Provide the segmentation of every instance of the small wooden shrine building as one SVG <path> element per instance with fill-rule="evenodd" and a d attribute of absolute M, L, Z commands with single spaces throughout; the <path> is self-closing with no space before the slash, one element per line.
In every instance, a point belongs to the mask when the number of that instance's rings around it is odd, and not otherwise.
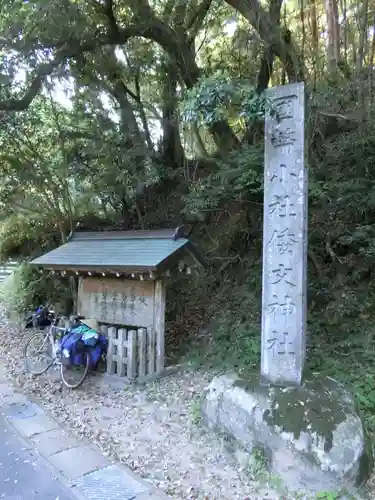
<path fill-rule="evenodd" d="M 78 277 L 77 304 L 77 313 L 88 318 L 95 318 L 101 326 L 102 332 L 108 335 L 109 343 L 107 358 L 107 369 L 109 373 L 130 378 L 145 377 L 161 373 L 164 369 L 164 348 L 166 285 L 180 273 L 189 274 L 205 266 L 205 261 L 198 249 L 184 234 L 183 227 L 175 230 L 109 232 L 75 232 L 67 243 L 33 260 L 31 264 L 64 275 L 74 275 Z"/>

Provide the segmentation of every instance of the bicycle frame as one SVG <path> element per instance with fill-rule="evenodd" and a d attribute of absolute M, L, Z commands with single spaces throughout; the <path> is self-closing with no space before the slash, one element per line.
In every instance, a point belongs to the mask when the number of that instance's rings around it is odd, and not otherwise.
<path fill-rule="evenodd" d="M 24 349 L 24 354 L 26 367 L 32 374 L 36 376 L 44 374 L 54 365 L 59 367 L 61 380 L 66 387 L 74 389 L 80 386 L 85 379 L 89 370 L 90 370 L 91 356 L 89 351 L 85 350 L 86 355 L 84 365 L 84 371 L 80 379 L 76 382 L 71 382 L 66 376 L 68 372 L 65 374 L 66 368 L 63 358 L 65 354 L 69 357 L 69 356 L 61 346 L 57 346 L 58 338 L 56 334 L 58 332 L 63 336 L 69 332 L 69 328 L 64 328 L 57 326 L 60 318 L 56 317 L 47 329 L 34 332 L 26 343 Z M 28 357 L 27 350 L 33 338 L 38 336 L 42 336 L 42 344 L 36 354 L 43 352 L 49 341 L 51 348 L 51 356 L 47 355 L 49 359 L 46 366 L 40 370 L 35 370 L 31 369 L 28 363 Z"/>
<path fill-rule="evenodd" d="M 57 324 L 60 318 L 56 317 L 49 327 L 44 339 L 41 349 L 43 349 L 44 345 L 47 340 L 48 339 L 51 345 L 53 360 L 54 360 L 53 364 L 60 364 L 61 362 L 61 353 L 56 350 L 56 346 L 55 344 L 56 340 L 56 336 L 55 333 L 57 332 L 66 333 L 67 329 L 62 327 L 58 327 Z"/>

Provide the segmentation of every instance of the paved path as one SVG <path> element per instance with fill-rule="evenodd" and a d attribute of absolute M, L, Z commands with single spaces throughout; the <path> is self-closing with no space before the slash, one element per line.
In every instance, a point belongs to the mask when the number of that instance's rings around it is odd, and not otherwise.
<path fill-rule="evenodd" d="M 28 443 L 24 442 L 16 432 L 7 422 L 5 417 L 1 415 L 0 418 L 0 498 L 4 498 L 10 500 L 72 500 L 76 498 L 65 484 L 56 478 L 54 472 L 43 459 L 36 454 L 30 447 Z"/>
<path fill-rule="evenodd" d="M 152 487 L 146 482 L 121 465 L 109 461 L 92 444 L 76 438 L 68 433 L 38 405 L 28 399 L 14 388 L 5 378 L 0 367 L 0 497 L 9 500 L 70 500 L 74 499 L 89 500 L 168 500 L 166 496 Z"/>

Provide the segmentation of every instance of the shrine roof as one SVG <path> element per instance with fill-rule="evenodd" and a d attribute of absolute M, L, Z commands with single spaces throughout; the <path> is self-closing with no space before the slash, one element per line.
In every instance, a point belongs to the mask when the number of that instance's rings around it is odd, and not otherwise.
<path fill-rule="evenodd" d="M 181 227 L 174 230 L 140 231 L 84 232 L 74 233 L 67 243 L 33 260 L 31 264 L 49 269 L 64 270 L 122 271 L 129 272 L 156 271 L 164 271 L 175 265 L 183 258 L 185 253 L 190 254 L 198 264 L 205 266 L 204 259 L 198 250 L 185 235 Z"/>

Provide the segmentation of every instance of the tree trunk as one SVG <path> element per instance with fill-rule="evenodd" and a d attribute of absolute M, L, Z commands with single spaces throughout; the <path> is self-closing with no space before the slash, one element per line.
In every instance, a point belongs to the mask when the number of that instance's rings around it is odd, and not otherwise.
<path fill-rule="evenodd" d="M 149 151 L 153 151 L 154 146 L 152 141 L 151 134 L 148 123 L 147 118 L 144 107 L 140 99 L 138 103 L 137 101 L 137 107 L 142 125 L 145 137 L 145 138 Z"/>
<path fill-rule="evenodd" d="M 272 48 L 268 47 L 265 51 L 261 60 L 260 67 L 257 77 L 256 86 L 256 90 L 259 95 L 268 88 L 269 81 L 271 77 L 273 71 L 274 55 Z"/>
<path fill-rule="evenodd" d="M 340 28 L 339 17 L 338 0 L 332 0 L 333 4 L 334 24 L 334 42 L 335 40 L 334 46 L 334 50 L 335 58 L 338 64 L 341 60 L 340 47 Z"/>
<path fill-rule="evenodd" d="M 193 46 L 186 38 L 186 37 L 179 36 L 180 49 L 177 53 L 173 50 L 168 51 L 168 46 L 165 47 L 171 57 L 176 63 L 179 69 L 182 78 L 187 88 L 190 89 L 197 84 L 201 76 L 201 72 L 195 60 L 195 51 Z M 226 121 L 220 121 L 209 126 L 208 128 L 213 137 L 216 145 L 221 152 L 224 153 L 236 148 L 241 144 L 229 125 Z"/>
<path fill-rule="evenodd" d="M 316 0 L 310 0 L 309 17 L 309 23 L 311 32 L 312 46 L 313 55 L 312 53 L 313 77 L 313 88 L 316 89 L 316 84 L 318 77 L 318 68 L 317 66 L 319 54 L 319 34 L 317 17 L 316 4 Z"/>
<path fill-rule="evenodd" d="M 362 68 L 364 60 L 365 50 L 367 40 L 368 20 L 368 8 L 369 4 L 368 0 L 362 0 L 362 5 L 359 10 L 358 21 L 360 28 L 358 47 L 358 57 L 356 63 L 356 73 L 359 74 Z"/>
<path fill-rule="evenodd" d="M 261 94 L 268 86 L 269 81 L 272 75 L 273 70 L 274 56 L 274 51 L 272 45 L 266 48 L 262 58 L 260 67 L 257 79 L 256 89 L 258 94 Z M 281 14 L 282 0 L 272 0 L 270 3 L 269 14 L 272 24 L 280 29 L 281 27 L 280 20 L 281 22 Z"/>
<path fill-rule="evenodd" d="M 372 30 L 373 31 L 372 35 L 372 39 L 370 56 L 370 60 L 369 65 L 371 70 L 372 70 L 373 67 L 375 62 L 375 14 L 374 16 Z M 371 71 L 371 74 L 374 72 L 372 71 Z"/>
<path fill-rule="evenodd" d="M 359 11 L 359 18 L 360 30 L 358 50 L 358 57 L 356 67 L 356 72 L 359 77 L 363 66 L 365 50 L 365 46 L 367 41 L 368 19 L 368 0 L 363 0 L 362 7 Z M 365 78 L 359 78 L 358 93 L 358 103 L 361 115 L 361 121 L 362 125 L 366 120 L 367 114 L 365 99 L 365 88 L 367 83 Z M 371 73 L 373 70 L 371 66 Z"/>
<path fill-rule="evenodd" d="M 153 153 L 148 148 L 145 135 L 141 131 L 137 121 L 133 106 L 129 100 L 128 91 L 123 79 L 123 70 L 114 53 L 113 47 L 104 52 L 105 53 L 102 66 L 100 72 L 103 78 L 97 82 L 108 80 L 109 84 L 103 85 L 115 99 L 119 105 L 120 119 L 120 126 L 124 141 L 124 146 L 130 150 L 135 159 L 139 159 L 143 161 Z"/>
<path fill-rule="evenodd" d="M 342 13 L 341 34 L 341 37 L 343 41 L 344 57 L 344 61 L 347 66 L 348 62 L 348 29 L 347 8 L 347 4 L 346 0 L 340 0 L 340 4 Z"/>
<path fill-rule="evenodd" d="M 261 61 L 256 83 L 256 90 L 259 95 L 266 90 L 273 72 L 274 56 L 275 56 L 273 46 L 269 46 L 265 48 Z M 281 14 L 282 0 L 272 0 L 269 9 L 269 14 L 272 24 L 280 28 Z M 243 139 L 243 143 L 252 144 L 259 139 L 259 123 L 248 123 L 246 129 Z"/>
<path fill-rule="evenodd" d="M 373 96 L 373 71 L 372 69 L 374 65 L 375 59 L 375 14 L 374 16 L 372 26 L 372 37 L 370 55 L 369 62 L 369 66 L 371 70 L 370 73 L 370 77 L 369 84 L 370 94 L 369 98 L 370 106 L 368 107 L 368 111 L 371 112 L 372 107 L 374 99 Z"/>
<path fill-rule="evenodd" d="M 124 141 L 124 147 L 135 150 L 136 156 L 140 155 L 144 158 L 146 151 L 146 145 L 136 119 L 133 108 L 128 98 L 124 84 L 120 79 L 114 80 L 110 78 L 112 85 L 112 95 L 118 101 L 121 120 L 120 125 Z"/>
<path fill-rule="evenodd" d="M 182 79 L 188 89 L 197 84 L 201 75 L 201 71 L 196 62 L 196 58 L 194 42 L 195 40 L 188 36 L 187 29 L 184 28 L 181 16 L 185 11 L 184 2 L 181 1 L 177 6 L 178 10 L 174 19 L 174 23 L 176 27 L 172 28 L 159 19 L 149 4 L 148 0 L 127 0 L 133 11 L 136 19 L 142 22 L 147 21 L 152 27 L 147 37 L 153 40 L 161 46 L 166 52 L 170 58 L 177 66 Z M 220 152 L 225 153 L 240 146 L 240 142 L 227 122 L 223 121 L 211 125 L 209 129 Z"/>
<path fill-rule="evenodd" d="M 328 72 L 332 74 L 337 73 L 339 60 L 340 60 L 340 48 L 339 31 L 338 8 L 337 0 L 325 0 L 325 4 L 327 24 L 327 62 Z"/>
<path fill-rule="evenodd" d="M 305 58 L 305 51 L 306 39 L 305 18 L 305 5 L 304 0 L 300 0 L 300 19 L 302 27 L 301 29 L 302 33 L 301 48 L 301 59 L 304 60 Z"/>
<path fill-rule="evenodd" d="M 163 161 L 167 164 L 179 166 L 182 166 L 184 158 L 184 152 L 181 143 L 178 115 L 178 97 L 177 93 L 178 75 L 178 70 L 175 64 L 169 60 L 167 55 L 161 67 L 162 89 L 162 138 L 161 145 Z"/>
<path fill-rule="evenodd" d="M 272 0 L 269 13 L 264 9 L 258 0 L 247 0 L 246 2 L 242 0 L 226 0 L 226 3 L 232 7 L 246 18 L 251 25 L 258 33 L 267 46 L 272 47 L 274 53 L 280 60 L 288 77 L 289 82 L 304 81 L 304 69 L 302 60 L 295 44 L 294 44 L 291 31 L 287 29 L 282 29 L 279 25 L 275 25 L 272 21 L 270 13 L 272 8 L 278 2 L 281 9 L 282 0 Z"/>

